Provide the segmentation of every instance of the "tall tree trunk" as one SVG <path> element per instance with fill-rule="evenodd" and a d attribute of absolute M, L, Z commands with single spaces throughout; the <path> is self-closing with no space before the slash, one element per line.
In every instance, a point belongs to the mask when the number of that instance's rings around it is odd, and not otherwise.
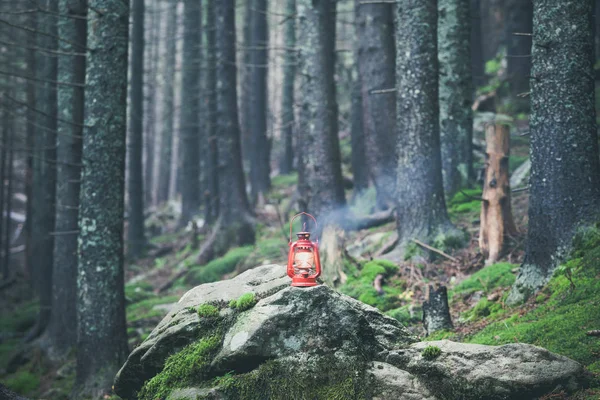
<path fill-rule="evenodd" d="M 34 246 L 33 225 L 33 174 L 35 147 L 35 135 L 36 129 L 35 124 L 36 88 L 34 80 L 28 80 L 26 83 L 26 103 L 31 106 L 27 108 L 26 115 L 26 133 L 25 144 L 27 149 L 34 149 L 26 155 L 25 180 L 26 208 L 26 218 L 24 230 L 25 242 L 26 247 L 25 254 L 25 270 L 29 275 L 32 286 L 36 287 L 37 273 L 34 267 L 34 257 L 33 250 Z M 32 49 L 36 47 L 36 34 L 34 33 L 37 28 L 37 21 L 36 14 L 30 13 L 25 16 L 24 24 L 33 30 L 26 33 L 26 43 L 29 48 L 27 51 L 25 60 L 26 64 L 26 69 L 28 76 L 34 76 L 36 72 L 36 52 Z"/>
<path fill-rule="evenodd" d="M 267 92 L 268 54 L 267 50 L 268 42 L 267 6 L 267 0 L 253 0 L 253 6 L 251 10 L 251 40 L 252 48 L 250 52 L 250 86 L 251 100 L 248 121 L 250 131 L 251 145 L 249 157 L 250 163 L 250 175 L 252 198 L 254 202 L 264 196 L 270 188 L 270 142 L 267 136 Z"/>
<path fill-rule="evenodd" d="M 468 178 L 474 174 L 470 172 L 472 168 L 472 128 L 473 120 L 471 107 L 472 97 L 472 76 L 470 63 L 466 63 L 470 54 L 471 22 L 469 0 L 438 0 L 438 45 L 439 75 L 440 128 L 443 180 L 445 192 L 450 195 L 456 192 Z M 462 170 L 464 177 L 460 177 Z"/>
<path fill-rule="evenodd" d="M 145 154 L 144 171 L 144 177 L 145 205 L 153 205 L 153 197 L 155 181 L 153 175 L 155 160 L 156 122 L 156 109 L 157 73 L 159 61 L 158 59 L 159 37 L 159 0 L 152 0 L 152 7 L 145 13 L 148 17 L 150 25 L 146 31 L 148 35 L 147 41 L 150 45 L 145 47 L 146 54 L 144 64 L 148 67 L 144 72 L 146 78 L 144 81 L 144 98 L 146 103 L 144 114 L 144 150 Z"/>
<path fill-rule="evenodd" d="M 558 264 L 568 255 L 576 228 L 595 223 L 600 215 L 600 174 L 598 140 L 594 103 L 593 49 L 594 42 L 591 23 L 592 1 L 566 0 L 559 2 L 548 0 L 534 0 L 531 97 L 531 144 L 530 149 L 531 165 L 529 212 L 529 224 L 525 259 L 508 299 L 509 303 L 516 303 L 527 298 L 549 280 Z"/>
<path fill-rule="evenodd" d="M 2 250 L 5 246 L 5 240 L 7 241 L 8 237 L 4 238 L 4 222 L 8 223 L 10 219 L 10 215 L 6 215 L 4 219 L 5 211 L 5 182 L 7 161 L 8 149 L 9 121 L 9 113 L 6 108 L 1 112 L 2 118 L 2 125 L 0 129 L 2 149 L 0 151 L 0 270 L 2 270 L 5 277 L 8 277 L 8 265 L 4 262 L 4 258 L 2 255 Z M 1 83 L 4 85 L 7 83 L 3 82 Z"/>
<path fill-rule="evenodd" d="M 505 31 L 504 27 L 505 19 L 505 13 L 506 9 L 505 4 L 506 0 L 481 0 L 481 14 L 482 26 L 486 28 L 481 30 L 484 61 L 492 60 L 497 54 L 501 46 L 505 44 Z"/>
<path fill-rule="evenodd" d="M 297 12 L 299 19 L 299 33 L 298 40 L 302 94 L 301 99 L 301 136 L 298 142 L 298 151 L 302 152 L 301 159 L 303 165 L 300 171 L 303 175 L 301 182 L 300 192 L 309 211 L 319 217 L 324 218 L 332 211 L 345 204 L 341 169 L 339 143 L 337 128 L 337 106 L 335 94 L 334 69 L 335 59 L 335 34 L 336 2 L 332 0 L 297 0 Z"/>
<path fill-rule="evenodd" d="M 471 30 L 471 37 L 470 41 L 471 47 L 471 64 L 473 88 L 474 91 L 485 83 L 485 64 L 483 56 L 482 37 L 482 24 L 480 0 L 470 0 Z"/>
<path fill-rule="evenodd" d="M 34 148 L 32 202 L 33 212 L 32 227 L 32 258 L 37 290 L 40 300 L 40 311 L 38 321 L 34 330 L 30 332 L 29 339 L 35 337 L 45 329 L 49 321 L 52 299 L 52 277 L 54 237 L 52 233 L 55 223 L 55 196 L 56 158 L 57 100 L 56 85 L 50 82 L 57 80 L 57 57 L 37 51 L 36 56 L 36 78 L 41 80 L 36 86 L 36 109 L 40 111 L 35 118 L 37 129 L 34 139 Z M 49 0 L 39 0 L 38 4 L 41 9 L 51 12 L 39 12 L 37 20 L 37 30 L 46 34 L 37 34 L 37 47 L 56 50 L 57 46 L 57 26 L 56 15 L 51 13 L 57 13 L 57 2 Z"/>
<path fill-rule="evenodd" d="M 518 97 L 518 95 L 529 91 L 529 77 L 531 73 L 531 36 L 515 35 L 515 33 L 532 33 L 533 13 L 533 7 L 532 0 L 507 0 L 506 13 L 506 22 L 507 62 L 507 73 L 509 81 L 511 99 L 511 103 L 515 104 L 514 112 L 529 111 L 529 97 Z"/>
<path fill-rule="evenodd" d="M 166 37 L 162 38 L 165 43 L 165 50 L 162 81 L 162 115 L 160 157 L 158 168 L 157 197 L 157 204 L 163 203 L 169 199 L 169 193 L 171 173 L 172 151 L 172 142 L 174 126 L 174 116 L 175 112 L 174 105 L 175 75 L 176 49 L 177 15 L 177 3 L 173 0 L 169 0 L 162 3 L 163 7 L 166 7 Z"/>
<path fill-rule="evenodd" d="M 370 170 L 370 174 L 377 189 L 378 205 L 384 206 L 393 202 L 396 180 L 395 176 L 396 160 L 396 123 L 395 119 L 396 101 L 394 93 L 372 93 L 373 91 L 394 88 L 396 84 L 395 69 L 395 53 L 393 7 L 391 4 L 361 4 L 361 0 L 355 0 L 356 20 L 356 31 L 358 39 L 358 52 L 357 61 L 362 89 L 363 114 L 364 118 L 366 153 Z"/>
<path fill-rule="evenodd" d="M 219 0 L 215 5 L 216 43 L 217 57 L 219 61 L 216 72 L 217 102 L 217 127 L 219 158 L 218 182 L 219 186 L 219 216 L 209 237 L 202 246 L 198 259 L 198 263 L 203 263 L 216 256 L 222 255 L 225 251 L 232 247 L 254 243 L 255 237 L 254 229 L 245 188 L 245 181 L 242 167 L 239 120 L 238 121 L 236 56 L 235 47 L 236 40 L 235 27 L 235 0 Z"/>
<path fill-rule="evenodd" d="M 145 13 L 144 0 L 132 0 L 132 24 L 131 59 L 130 74 L 131 78 L 130 85 L 129 146 L 128 204 L 129 208 L 128 217 L 128 254 L 130 258 L 134 259 L 142 255 L 145 246 L 144 225 L 144 201 L 142 156 L 143 152 L 143 123 L 144 117 L 143 113 L 144 57 L 144 23 Z"/>
<path fill-rule="evenodd" d="M 358 71 L 356 71 L 354 78 L 355 80 L 353 84 L 351 104 L 351 151 L 351 164 L 353 176 L 354 192 L 353 196 L 359 195 L 362 192 L 367 189 L 369 184 L 368 165 L 366 160 L 365 147 L 364 122 L 363 113 L 362 88 Z"/>
<path fill-rule="evenodd" d="M 76 346 L 77 334 L 77 317 L 76 310 L 77 288 L 77 238 L 81 169 L 81 141 L 83 126 L 84 88 L 61 85 L 58 89 L 58 115 L 59 119 L 56 145 L 57 150 L 56 211 L 54 250 L 54 267 L 52 281 L 52 310 L 50 322 L 46 333 L 44 346 L 51 358 L 57 360 L 65 357 L 72 347 Z M 86 4 L 86 0 L 59 0 L 59 12 L 64 16 L 58 28 L 59 37 L 63 39 L 59 43 L 59 49 L 65 53 L 82 52 L 86 45 L 86 21 Z M 85 57 L 61 55 L 58 59 L 58 81 L 85 84 Z"/>
<path fill-rule="evenodd" d="M 281 137 L 284 143 L 284 148 L 279 165 L 281 174 L 288 174 L 292 172 L 294 168 L 293 135 L 295 119 L 294 116 L 294 86 L 296 74 L 296 66 L 297 60 L 295 52 L 296 42 L 296 0 L 287 0 L 286 5 L 285 12 L 287 20 L 285 23 L 284 42 L 286 49 L 284 58 L 282 99 L 281 112 Z"/>
<path fill-rule="evenodd" d="M 183 61 L 181 103 L 182 108 L 181 133 L 183 158 L 182 165 L 182 208 L 181 223 L 185 224 L 199 211 L 200 203 L 200 162 L 199 158 L 200 146 L 200 82 L 201 32 L 201 12 L 202 6 L 199 0 L 185 0 L 184 7 Z"/>
<path fill-rule="evenodd" d="M 438 242 L 453 229 L 447 215 L 442 182 L 439 125 L 437 37 L 437 0 L 401 0 L 397 7 L 396 52 L 397 104 L 398 164 L 397 169 L 397 221 L 400 250 L 413 239 Z M 442 248 L 444 243 L 435 243 Z"/>
<path fill-rule="evenodd" d="M 208 165 L 206 171 L 207 177 L 207 190 L 204 195 L 205 203 L 205 219 L 207 224 L 213 224 L 217 219 L 219 211 L 218 157 L 217 128 L 217 87 L 216 28 L 215 22 L 216 18 L 215 2 L 218 0 L 208 0 L 207 9 L 207 21 L 206 25 L 207 47 L 206 57 L 207 61 L 206 86 L 206 131 L 206 146 L 207 150 L 205 156 L 208 161 Z"/>
<path fill-rule="evenodd" d="M 78 324 L 77 371 L 73 398 L 98 398 L 109 392 L 115 375 L 128 353 L 126 332 L 123 263 L 124 173 L 126 147 L 127 67 L 129 7 L 127 3 L 120 0 L 88 0 L 89 5 L 86 61 L 85 118 L 82 155 L 83 163 L 81 186 L 79 222 L 79 249 L 77 320 Z"/>
<path fill-rule="evenodd" d="M 8 152 L 7 178 L 6 213 L 5 232 L 4 253 L 4 258 L 3 263 L 5 271 L 4 272 L 4 277 L 8 278 L 10 274 L 11 248 L 11 238 L 12 226 L 11 222 L 13 189 L 14 171 L 14 156 L 15 130 L 14 120 L 11 116 L 9 126 L 10 128 L 8 142 L 9 151 Z"/>

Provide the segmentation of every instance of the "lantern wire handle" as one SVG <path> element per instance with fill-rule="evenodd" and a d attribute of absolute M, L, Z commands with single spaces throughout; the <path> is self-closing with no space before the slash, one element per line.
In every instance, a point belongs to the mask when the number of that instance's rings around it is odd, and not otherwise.
<path fill-rule="evenodd" d="M 298 217 L 302 215 L 305 215 L 309 217 L 313 220 L 315 225 L 315 229 L 317 229 L 318 225 L 318 224 L 314 216 L 305 212 L 300 212 L 293 217 L 290 222 L 290 233 L 289 238 L 290 244 L 292 241 L 292 231 L 293 221 Z M 306 223 L 304 223 L 303 226 L 303 230 L 307 229 L 306 228 Z M 318 238 L 316 238 L 315 241 L 318 242 Z"/>

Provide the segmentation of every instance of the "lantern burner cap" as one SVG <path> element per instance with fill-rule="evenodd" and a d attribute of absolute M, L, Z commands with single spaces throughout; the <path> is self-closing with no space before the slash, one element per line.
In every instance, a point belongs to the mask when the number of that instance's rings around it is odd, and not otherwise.
<path fill-rule="evenodd" d="M 310 239 L 310 232 L 302 231 L 304 232 L 300 232 L 296 233 L 298 239 Z"/>

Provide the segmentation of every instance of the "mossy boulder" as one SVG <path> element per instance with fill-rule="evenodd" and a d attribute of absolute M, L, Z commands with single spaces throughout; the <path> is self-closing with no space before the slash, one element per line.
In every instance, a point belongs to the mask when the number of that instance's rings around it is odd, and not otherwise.
<path fill-rule="evenodd" d="M 249 271 L 231 280 L 200 286 L 187 293 L 140 347 L 134 350 L 118 375 L 115 384 L 115 392 L 125 399 L 153 400 L 158 399 L 229 399 L 233 400 L 342 399 L 510 399 L 533 398 L 558 388 L 566 390 L 576 389 L 581 384 L 583 369 L 580 364 L 537 347 L 519 344 L 498 347 L 456 343 L 447 341 L 420 343 L 396 320 L 382 314 L 379 310 L 338 292 L 325 285 L 305 288 L 291 287 L 283 266 L 262 266 Z M 252 298 L 251 307 L 237 307 L 241 300 Z"/>

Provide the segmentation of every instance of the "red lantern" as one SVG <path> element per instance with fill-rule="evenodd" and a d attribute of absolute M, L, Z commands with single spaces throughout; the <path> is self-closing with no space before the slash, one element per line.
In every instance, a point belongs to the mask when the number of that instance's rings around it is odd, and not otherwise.
<path fill-rule="evenodd" d="M 306 215 L 312 219 L 317 227 L 316 219 L 312 215 L 302 212 L 293 217 L 290 223 L 289 252 L 287 270 L 287 274 L 292 280 L 292 286 L 304 287 L 315 286 L 318 284 L 316 279 L 321 273 L 321 268 L 318 250 L 318 239 L 313 242 L 310 239 L 310 232 L 306 231 L 305 224 L 302 232 L 297 233 L 298 240 L 293 243 L 291 238 L 292 232 L 292 225 L 294 220 L 301 215 Z"/>

